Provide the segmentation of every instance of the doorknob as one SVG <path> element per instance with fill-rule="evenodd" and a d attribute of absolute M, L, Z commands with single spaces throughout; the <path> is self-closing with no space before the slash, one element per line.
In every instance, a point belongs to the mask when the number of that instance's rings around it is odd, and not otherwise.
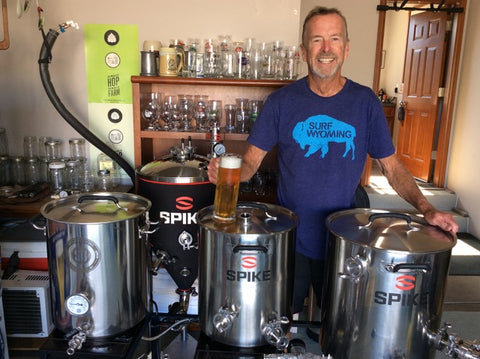
<path fill-rule="evenodd" d="M 407 104 L 405 101 L 401 101 L 399 105 L 397 116 L 398 119 L 401 123 L 403 125 L 405 117 L 405 113 L 406 105 Z"/>

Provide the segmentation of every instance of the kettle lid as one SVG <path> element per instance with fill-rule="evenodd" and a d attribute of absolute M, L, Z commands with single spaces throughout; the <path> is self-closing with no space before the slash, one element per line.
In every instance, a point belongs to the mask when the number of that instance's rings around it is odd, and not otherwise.
<path fill-rule="evenodd" d="M 297 227 L 298 221 L 296 214 L 288 209 L 277 205 L 258 202 L 238 202 L 236 209 L 235 220 L 231 222 L 222 222 L 215 219 L 213 215 L 213 206 L 206 207 L 197 212 L 197 221 L 199 225 L 211 230 L 218 232 L 223 232 L 231 234 L 248 234 L 265 235 L 291 231 Z"/>
<path fill-rule="evenodd" d="M 327 217 L 326 223 L 327 227 L 332 234 L 346 240 L 354 242 L 354 243 L 376 249 L 400 251 L 415 253 L 424 253 L 448 251 L 456 244 L 456 238 L 449 233 L 430 225 L 421 217 L 411 214 L 372 209 L 360 208 L 336 212 Z"/>

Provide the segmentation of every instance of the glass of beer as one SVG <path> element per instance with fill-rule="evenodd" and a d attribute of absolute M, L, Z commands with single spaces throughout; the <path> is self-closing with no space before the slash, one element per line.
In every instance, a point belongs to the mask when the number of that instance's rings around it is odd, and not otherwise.
<path fill-rule="evenodd" d="M 221 221 L 231 221 L 235 220 L 235 214 L 239 191 L 241 167 L 242 159 L 240 155 L 229 153 L 225 153 L 220 158 L 219 168 L 218 172 L 216 188 L 214 204 L 214 218 Z"/>

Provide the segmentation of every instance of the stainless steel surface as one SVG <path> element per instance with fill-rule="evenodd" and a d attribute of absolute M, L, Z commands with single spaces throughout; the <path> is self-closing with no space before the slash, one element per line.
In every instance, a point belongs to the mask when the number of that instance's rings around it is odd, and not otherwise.
<path fill-rule="evenodd" d="M 323 326 L 321 343 L 324 353 L 333 355 L 335 359 L 350 358 L 432 358 L 436 350 L 429 345 L 426 333 L 427 329 L 436 330 L 440 327 L 441 311 L 451 251 L 456 239 L 412 216 L 399 215 L 385 211 L 361 209 L 337 212 L 326 220 L 330 235 L 327 264 L 326 291 L 322 309 Z"/>
<path fill-rule="evenodd" d="M 149 228 L 148 211 L 151 206 L 150 201 L 140 196 L 123 193 L 96 193 L 92 194 L 72 196 L 45 204 L 40 211 L 47 220 L 46 230 L 55 324 L 58 329 L 68 332 L 75 328 L 81 328 L 89 338 L 109 337 L 124 332 L 139 323 L 146 315 L 149 303 L 149 257 L 145 232 Z"/>
<path fill-rule="evenodd" d="M 139 178 L 148 181 L 172 183 L 187 183 L 204 182 L 208 181 L 208 176 L 206 170 L 207 162 L 207 158 L 195 154 L 195 148 L 189 140 L 186 147 L 183 139 L 181 146 L 172 147 L 170 151 L 171 153 L 162 159 L 151 162 L 137 169 L 136 173 Z"/>
<path fill-rule="evenodd" d="M 295 240 L 295 231 L 298 219 L 294 213 L 280 206 L 246 202 L 237 204 L 236 221 L 228 224 L 217 222 L 213 219 L 213 206 L 207 207 L 198 212 L 197 217 L 200 229 L 199 235 L 200 245 L 199 304 L 200 324 L 206 335 L 221 343 L 241 347 L 252 347 L 270 344 L 280 347 L 288 342 L 284 335 L 289 326 L 292 316 L 292 298 Z"/>

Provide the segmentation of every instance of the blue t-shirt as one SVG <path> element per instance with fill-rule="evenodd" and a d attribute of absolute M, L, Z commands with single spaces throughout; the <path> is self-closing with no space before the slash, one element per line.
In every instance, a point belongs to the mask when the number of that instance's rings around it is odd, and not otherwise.
<path fill-rule="evenodd" d="M 333 212 L 354 207 L 355 191 L 360 180 L 366 159 L 367 153 L 373 158 L 382 158 L 392 155 L 395 151 L 382 107 L 379 100 L 371 89 L 347 79 L 343 89 L 332 97 L 321 97 L 311 91 L 305 77 L 274 92 L 267 99 L 261 112 L 252 129 L 248 142 L 263 150 L 268 151 L 277 146 L 280 173 L 278 185 L 278 202 L 296 213 L 299 218 L 296 240 L 297 251 L 311 258 L 323 259 L 326 251 L 327 233 L 325 222 L 326 217 Z"/>

